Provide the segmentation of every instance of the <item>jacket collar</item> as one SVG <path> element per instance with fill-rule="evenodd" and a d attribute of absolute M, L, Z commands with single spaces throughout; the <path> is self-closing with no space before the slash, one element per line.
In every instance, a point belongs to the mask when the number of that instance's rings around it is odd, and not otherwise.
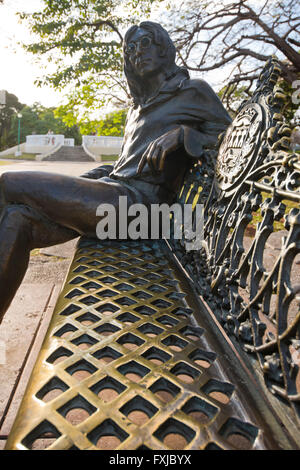
<path fill-rule="evenodd" d="M 146 102 L 141 104 L 139 107 L 140 109 L 144 109 L 148 108 L 153 105 L 160 103 L 169 99 L 169 95 L 175 93 L 182 88 L 183 84 L 189 77 L 189 75 L 186 69 L 181 68 L 181 69 L 168 79 L 165 80 L 155 94 L 149 98 Z"/>

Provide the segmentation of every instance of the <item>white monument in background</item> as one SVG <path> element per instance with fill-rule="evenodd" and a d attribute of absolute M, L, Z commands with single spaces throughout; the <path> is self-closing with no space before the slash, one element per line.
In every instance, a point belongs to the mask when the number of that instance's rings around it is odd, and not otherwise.
<path fill-rule="evenodd" d="M 65 138 L 64 135 L 57 135 L 50 132 L 48 134 L 42 135 L 37 135 L 35 134 L 26 136 L 26 142 L 21 144 L 20 147 L 23 153 L 34 154 L 36 155 L 36 160 L 42 160 L 53 153 L 58 151 L 62 147 L 75 147 L 74 138 Z M 82 147 L 86 154 L 93 158 L 96 161 L 101 162 L 101 156 L 114 156 L 119 155 L 122 147 L 123 137 L 105 136 L 90 136 L 84 135 L 82 138 Z M 11 149 L 7 149 L 1 152 L 0 153 L 1 156 L 10 155 L 15 148 Z"/>
<path fill-rule="evenodd" d="M 18 143 L 18 149 L 16 153 L 16 157 L 22 154 L 22 152 L 37 155 L 36 160 L 41 160 L 47 156 L 55 152 L 64 146 L 73 147 L 74 145 L 74 139 L 70 138 L 65 138 L 64 135 L 56 135 L 50 131 L 44 135 L 37 135 L 35 134 L 26 136 L 26 142 L 22 144 Z M 95 160 L 97 161 L 101 161 L 101 156 L 119 155 L 122 147 L 123 137 L 105 136 L 94 136 L 84 135 L 82 138 L 82 146 L 85 152 Z M 6 105 L 6 94 L 5 90 L 0 90 L 0 107 Z M 10 154 L 12 149 L 8 149 L 1 152 L 0 155 Z"/>
<path fill-rule="evenodd" d="M 57 135 L 49 133 L 46 135 L 30 135 L 26 137 L 26 142 L 24 152 L 27 153 L 39 154 L 37 159 L 41 160 L 47 156 L 55 152 L 64 146 L 73 147 L 74 145 L 74 139 L 66 138 L 62 135 Z M 101 161 L 101 156 L 103 155 L 107 156 L 112 155 L 119 155 L 122 145 L 123 137 L 104 136 L 90 136 L 84 135 L 82 138 L 82 147 L 85 152 L 96 161 Z"/>
<path fill-rule="evenodd" d="M 41 154 L 48 153 L 55 150 L 59 147 L 64 146 L 62 145 L 74 146 L 74 139 L 65 139 L 64 135 L 46 134 L 48 135 L 30 135 L 26 136 L 25 151 L 26 153 L 30 153 Z"/>
<path fill-rule="evenodd" d="M 84 135 L 82 138 L 82 145 L 86 153 L 96 160 L 101 162 L 101 155 L 119 155 L 121 150 L 123 141 L 123 137 L 105 136 L 91 136 Z"/>

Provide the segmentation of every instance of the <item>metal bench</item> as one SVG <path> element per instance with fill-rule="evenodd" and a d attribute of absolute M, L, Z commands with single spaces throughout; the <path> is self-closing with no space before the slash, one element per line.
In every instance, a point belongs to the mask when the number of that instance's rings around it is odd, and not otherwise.
<path fill-rule="evenodd" d="M 188 174 L 178 200 L 182 204 L 205 203 L 205 244 L 201 249 L 186 251 L 185 240 L 104 241 L 81 238 L 17 416 L 6 445 L 7 450 L 29 449 L 92 450 L 107 449 L 138 450 L 299 449 L 299 309 L 297 296 L 300 282 L 295 277 L 299 260 L 300 244 L 299 182 L 300 164 L 297 155 L 288 152 L 290 130 L 284 122 L 281 110 L 285 98 L 277 83 L 280 71 L 275 59 L 271 59 L 263 71 L 252 99 L 241 107 L 236 118 L 221 141 L 215 168 L 211 163 L 216 153 L 210 152 L 206 161 L 195 165 Z M 274 260 L 266 259 L 268 241 L 277 223 L 282 223 L 282 249 L 273 250 Z"/>

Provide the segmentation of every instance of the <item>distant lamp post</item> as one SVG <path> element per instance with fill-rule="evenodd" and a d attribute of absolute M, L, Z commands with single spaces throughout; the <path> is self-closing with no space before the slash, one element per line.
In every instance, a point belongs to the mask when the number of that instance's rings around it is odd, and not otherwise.
<path fill-rule="evenodd" d="M 21 126 L 21 122 L 22 114 L 18 113 L 17 115 L 18 121 L 18 149 L 15 153 L 15 156 L 21 156 L 22 154 L 21 150 L 20 149 L 20 136 Z"/>

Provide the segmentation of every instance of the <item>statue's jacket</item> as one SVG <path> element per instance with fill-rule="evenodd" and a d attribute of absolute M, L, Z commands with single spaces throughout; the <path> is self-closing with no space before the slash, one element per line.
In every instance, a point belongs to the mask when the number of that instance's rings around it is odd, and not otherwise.
<path fill-rule="evenodd" d="M 156 94 L 143 103 L 131 107 L 128 113 L 125 130 L 125 135 L 120 156 L 109 177 L 148 191 L 155 186 L 173 193 L 177 191 L 187 167 L 192 159 L 200 159 L 204 148 L 212 148 L 216 144 L 218 135 L 224 131 L 230 123 L 231 119 L 218 97 L 212 89 L 205 81 L 198 79 L 190 79 L 185 71 L 180 70 L 177 74 L 170 79 L 165 81 Z M 149 144 L 164 134 L 180 126 L 183 128 L 183 147 L 167 157 L 164 170 L 156 175 L 152 174 L 147 163 L 140 175 L 137 174 L 138 165 L 142 156 Z"/>

